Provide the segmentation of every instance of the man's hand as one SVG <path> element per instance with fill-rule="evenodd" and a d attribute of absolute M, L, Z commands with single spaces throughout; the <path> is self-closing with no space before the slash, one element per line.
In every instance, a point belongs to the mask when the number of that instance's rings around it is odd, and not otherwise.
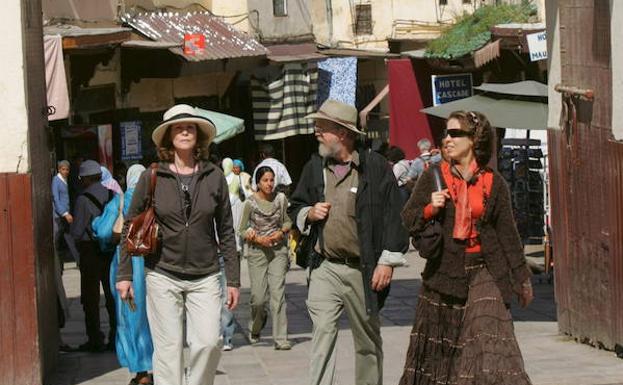
<path fill-rule="evenodd" d="M 307 220 L 310 222 L 314 222 L 323 220 L 327 217 L 331 207 L 331 204 L 327 202 L 318 202 L 310 209 L 307 216 Z"/>
<path fill-rule="evenodd" d="M 116 283 L 116 289 L 119 294 L 120 298 L 123 300 L 127 300 L 130 298 L 134 298 L 134 293 L 132 285 L 132 281 L 120 281 Z"/>
<path fill-rule="evenodd" d="M 72 224 L 73 220 L 73 218 L 71 214 L 66 214 L 63 216 L 65 220 L 66 220 L 68 224 Z"/>
<path fill-rule="evenodd" d="M 393 272 L 393 267 L 386 265 L 377 265 L 374 271 L 372 279 L 372 289 L 376 291 L 380 291 L 387 287 L 390 283 L 392 278 Z"/>
<path fill-rule="evenodd" d="M 227 287 L 227 300 L 226 305 L 228 309 L 228 310 L 232 311 L 237 307 L 239 300 L 240 293 L 239 288 L 233 287 Z"/>

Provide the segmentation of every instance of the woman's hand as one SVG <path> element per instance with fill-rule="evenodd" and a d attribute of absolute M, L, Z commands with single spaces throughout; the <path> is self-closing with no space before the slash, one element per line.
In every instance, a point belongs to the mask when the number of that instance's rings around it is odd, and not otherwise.
<path fill-rule="evenodd" d="M 283 231 L 279 230 L 278 230 L 274 232 L 269 236 L 269 240 L 275 245 L 280 242 L 284 239 L 285 234 Z"/>
<path fill-rule="evenodd" d="M 250 228 L 245 233 L 245 240 L 252 243 L 257 236 L 257 232 L 256 234 L 255 230 Z"/>
<path fill-rule="evenodd" d="M 433 215 L 437 215 L 441 209 L 445 207 L 446 200 L 451 198 L 450 193 L 449 195 L 448 189 L 443 189 L 445 190 L 438 191 L 431 193 L 431 202 Z"/>
<path fill-rule="evenodd" d="M 258 245 L 263 247 L 268 248 L 272 247 L 273 242 L 271 241 L 270 237 L 266 236 L 256 236 L 253 242 Z"/>
<path fill-rule="evenodd" d="M 226 305 L 228 309 L 228 310 L 232 311 L 237 307 L 239 300 L 240 293 L 239 288 L 233 287 L 227 287 L 227 296 Z"/>
<path fill-rule="evenodd" d="M 519 294 L 518 299 L 521 307 L 524 308 L 528 306 L 533 300 L 534 299 L 533 290 L 530 279 L 527 279 L 522 285 L 521 293 Z"/>
<path fill-rule="evenodd" d="M 117 282 L 115 286 L 117 291 L 119 295 L 122 300 L 129 300 L 130 298 L 134 299 L 134 293 L 131 281 L 124 280 L 126 281 L 121 281 Z"/>

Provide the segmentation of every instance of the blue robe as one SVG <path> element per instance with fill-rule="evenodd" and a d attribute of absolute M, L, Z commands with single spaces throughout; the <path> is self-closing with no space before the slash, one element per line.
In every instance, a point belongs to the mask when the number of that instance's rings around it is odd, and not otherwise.
<path fill-rule="evenodd" d="M 134 300 L 137 308 L 134 312 L 129 309 L 127 302 L 121 300 L 115 288 L 116 278 L 120 254 L 120 247 L 118 246 L 110 267 L 110 283 L 115 302 L 117 320 L 116 349 L 118 360 L 121 366 L 126 367 L 133 373 L 148 371 L 152 371 L 152 364 L 153 346 L 146 311 L 146 295 L 144 261 L 143 257 L 132 257 Z M 125 194 L 123 215 L 126 216 L 131 202 L 134 189 L 128 189 Z"/>

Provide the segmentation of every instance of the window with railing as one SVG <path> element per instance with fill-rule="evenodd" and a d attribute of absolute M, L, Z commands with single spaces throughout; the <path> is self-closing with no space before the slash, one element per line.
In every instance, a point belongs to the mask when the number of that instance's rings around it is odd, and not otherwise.
<path fill-rule="evenodd" d="M 355 35 L 368 35 L 372 34 L 372 19 L 371 4 L 359 4 L 355 6 L 355 22 L 354 29 Z"/>
<path fill-rule="evenodd" d="M 273 15 L 276 16 L 287 16 L 287 0 L 273 0 Z"/>

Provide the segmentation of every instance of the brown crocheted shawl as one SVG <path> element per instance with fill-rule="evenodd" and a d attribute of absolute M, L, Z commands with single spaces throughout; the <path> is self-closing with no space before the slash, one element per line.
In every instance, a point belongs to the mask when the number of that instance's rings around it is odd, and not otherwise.
<path fill-rule="evenodd" d="M 501 175 L 494 171 L 491 195 L 487 201 L 484 214 L 477 223 L 481 241 L 482 255 L 487 268 L 496 281 L 507 303 L 511 301 L 513 294 L 521 292 L 521 284 L 530 277 L 531 273 L 527 266 L 522 244 L 513 217 L 509 189 Z M 438 215 L 443 228 L 444 240 L 442 258 L 427 261 L 422 277 L 424 285 L 442 294 L 463 299 L 467 297 L 468 285 L 465 264 L 464 244 L 452 238 L 454 223 L 455 208 L 451 200 L 447 200 L 445 209 Z M 430 202 L 431 193 L 436 190 L 432 170 L 428 169 L 421 176 L 402 212 L 403 223 L 411 235 L 421 232 L 426 224 L 423 216 L 424 207 Z"/>

